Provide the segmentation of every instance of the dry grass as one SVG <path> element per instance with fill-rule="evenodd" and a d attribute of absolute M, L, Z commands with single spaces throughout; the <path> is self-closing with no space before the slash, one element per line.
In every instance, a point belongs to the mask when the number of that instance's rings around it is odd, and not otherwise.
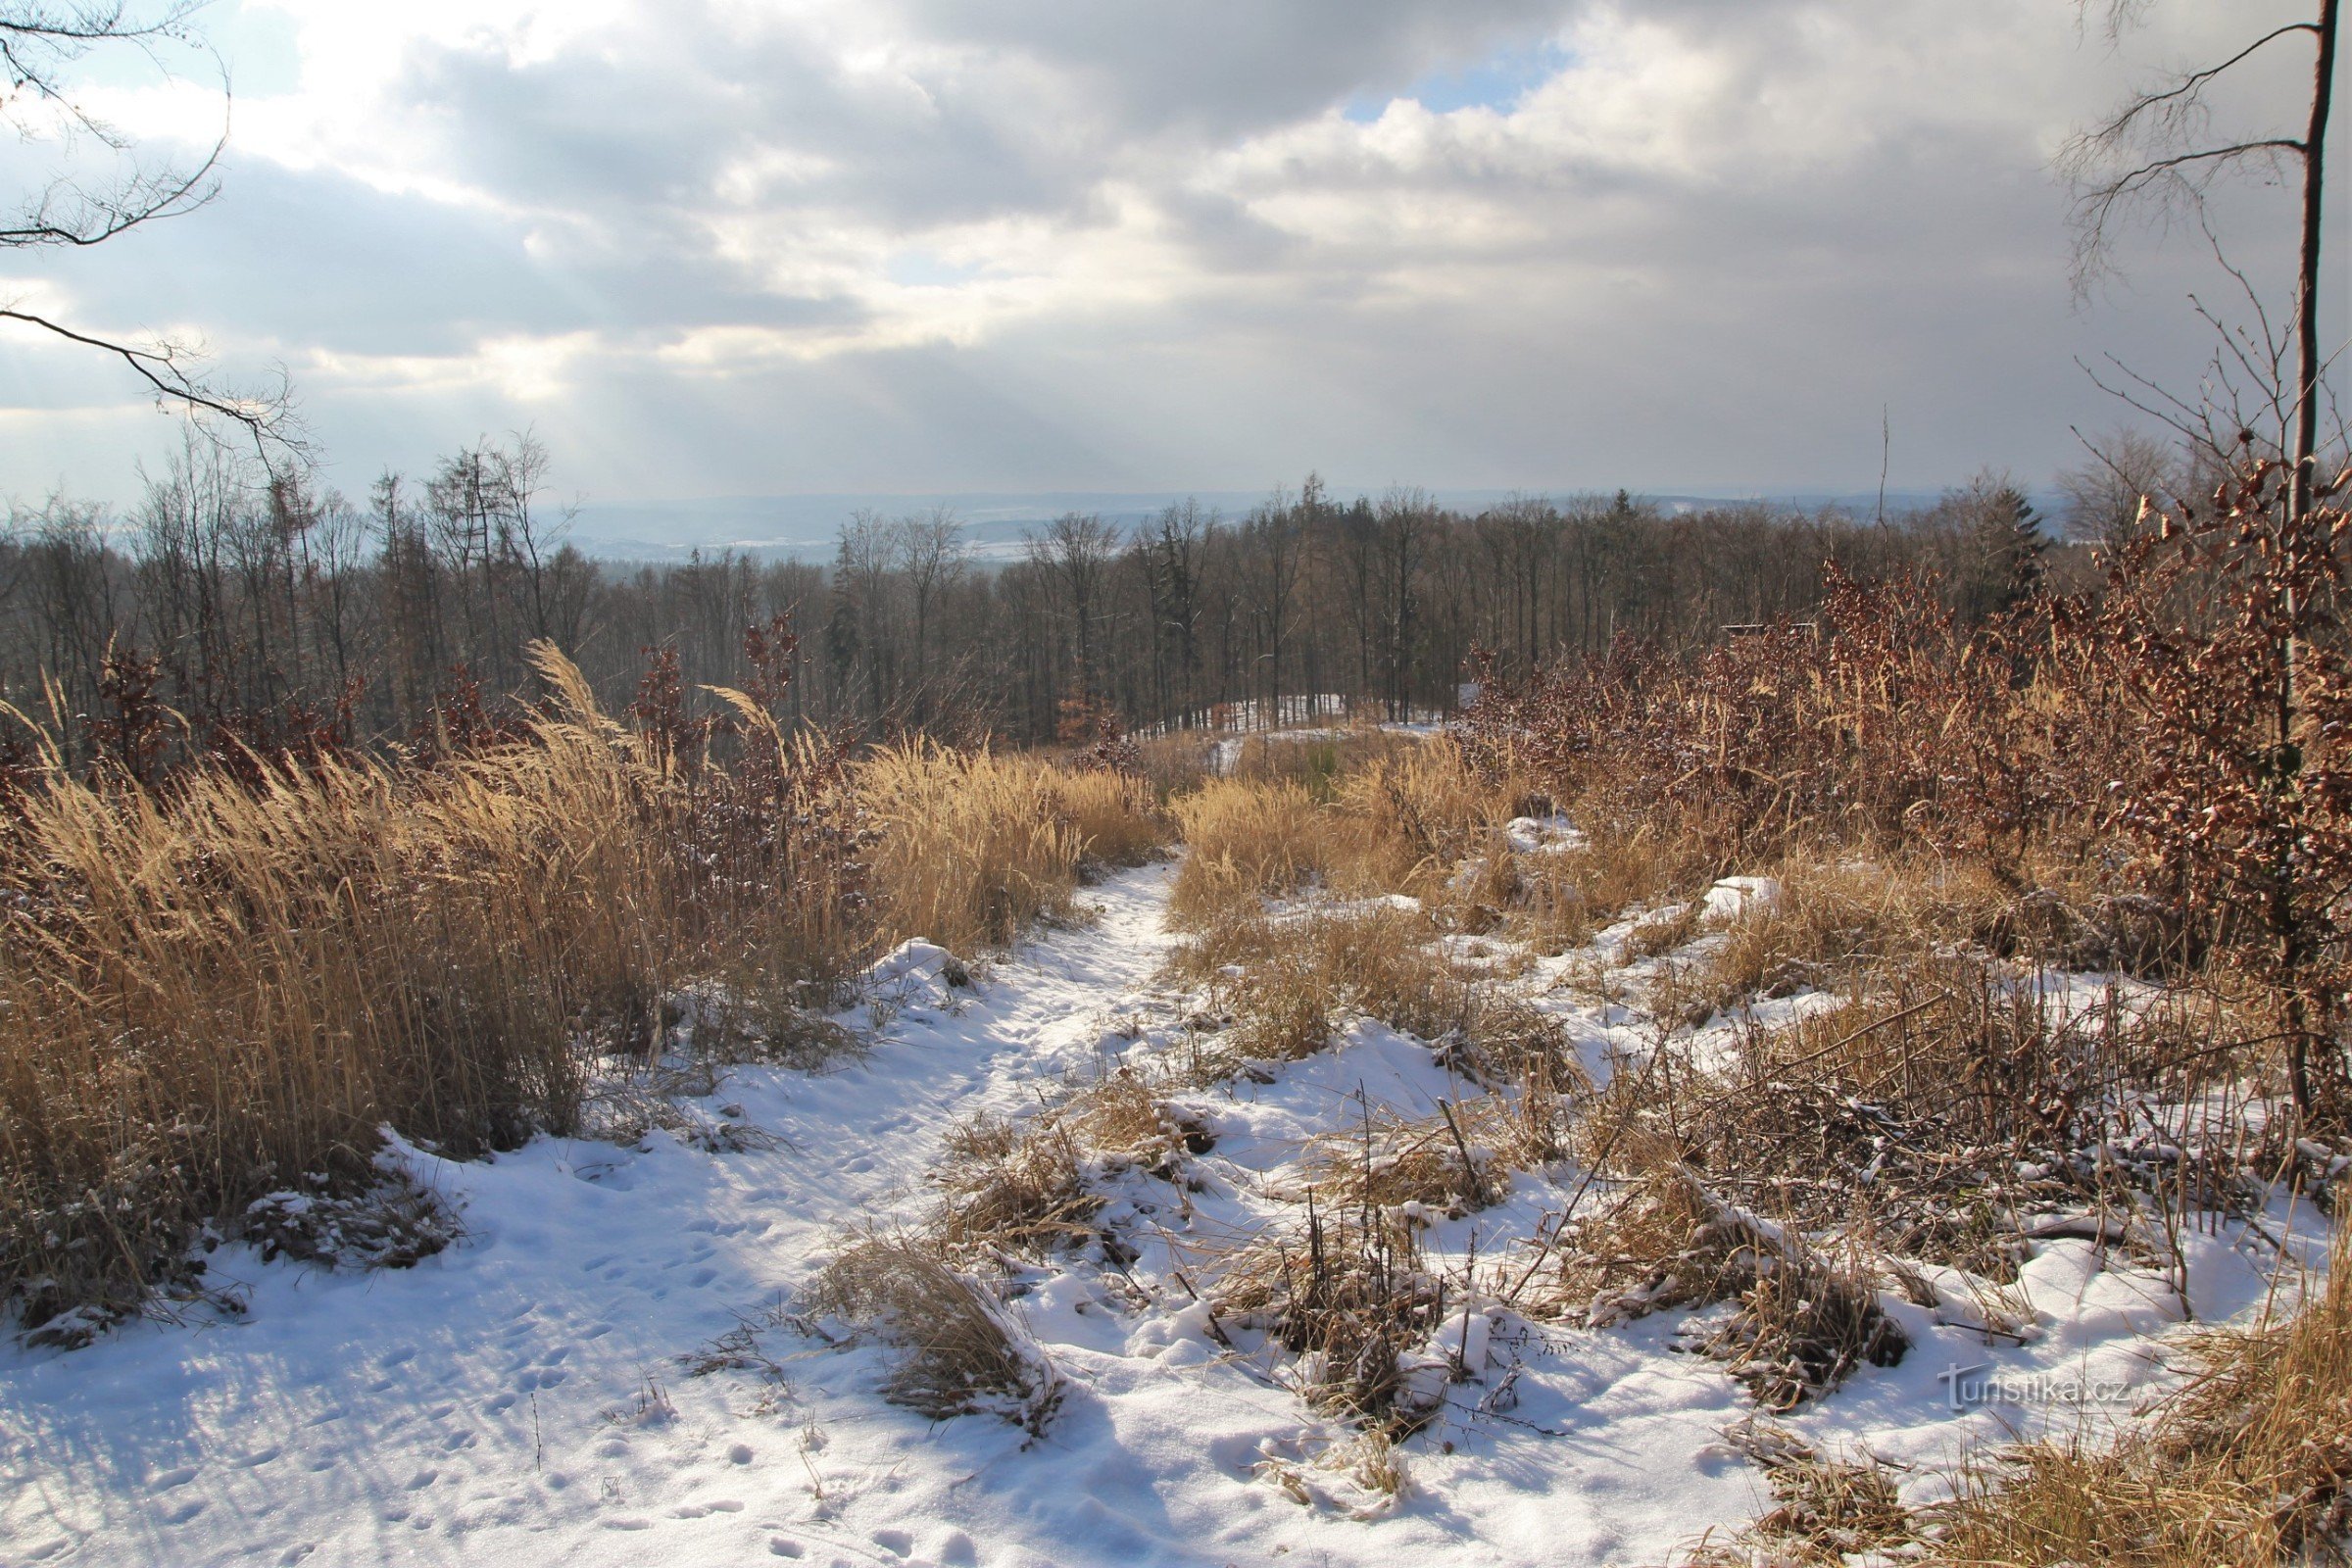
<path fill-rule="evenodd" d="M 993 1413 L 1035 1434 L 1042 1431 L 1059 1400 L 1059 1380 L 1042 1349 L 983 1284 L 947 1266 L 928 1241 L 871 1234 L 849 1246 L 825 1266 L 804 1303 L 808 1314 L 836 1318 L 897 1346 L 902 1355 L 882 1386 L 885 1397 L 936 1420 L 971 1413 Z"/>
<path fill-rule="evenodd" d="M 1349 894 L 1407 893 L 1435 903 L 1469 891 L 1454 887 L 1456 867 L 1475 857 L 1483 858 L 1490 884 L 1474 891 L 1508 897 L 1518 881 L 1501 829 L 1517 812 L 1519 794 L 1510 781 L 1482 776 L 1451 742 L 1439 737 L 1376 760 L 1337 780 L 1332 810 L 1338 821 L 1335 859 L 1340 889 Z"/>
<path fill-rule="evenodd" d="M 1517 899 L 1522 876 L 1501 831 L 1518 804 L 1513 785 L 1481 775 L 1450 741 L 1383 737 L 1349 763 L 1335 756 L 1330 768 L 1302 782 L 1298 777 L 1242 768 L 1174 802 L 1182 835 L 1191 852 L 1171 905 L 1179 919 L 1193 928 L 1255 912 L 1263 899 L 1286 897 L 1317 885 L 1351 898 L 1401 892 L 1436 906 L 1494 907 Z M 1455 867 L 1476 857 L 1482 858 L 1482 876 L 1462 886 Z M 1277 750 L 1312 754 L 1317 743 L 1283 743 Z"/>
<path fill-rule="evenodd" d="M 1230 1327 L 1262 1331 L 1295 1356 L 1300 1394 L 1312 1407 L 1400 1439 L 1427 1423 L 1438 1406 L 1403 1358 L 1440 1327 L 1445 1301 L 1444 1287 L 1421 1259 L 1415 1227 L 1400 1216 L 1372 1209 L 1326 1208 L 1310 1200 L 1301 1225 L 1262 1236 L 1223 1259 L 1207 1295 L 1215 1314 Z"/>
<path fill-rule="evenodd" d="M 1240 736 L 1226 776 L 1242 782 L 1294 784 L 1319 803 L 1330 801 L 1344 778 L 1381 760 L 1412 752 L 1424 743 L 1419 737 L 1385 731 L 1368 724 L 1336 733 L 1296 733 L 1279 731 Z"/>
<path fill-rule="evenodd" d="M 942 1246 L 960 1255 L 1043 1257 L 1096 1239 L 1100 1233 L 1092 1221 L 1104 1202 L 1086 1183 L 1082 1152 L 1066 1127 L 1051 1115 L 1020 1123 L 985 1114 L 953 1128 L 946 1142 L 944 1161 L 931 1178 L 943 1197 L 926 1229 Z"/>
<path fill-rule="evenodd" d="M 858 773 L 858 794 L 880 835 L 870 864 L 883 924 L 894 938 L 923 937 L 963 955 L 1011 945 L 1035 920 L 1066 917 L 1087 863 L 1139 864 L 1162 842 L 1144 785 L 1115 772 L 1059 768 L 1042 760 L 982 750 L 958 753 L 919 740 L 885 749 L 866 761 Z"/>
<path fill-rule="evenodd" d="M 1365 1106 L 1360 1127 L 1335 1130 L 1315 1140 L 1302 1162 L 1300 1179 L 1340 1209 L 1409 1209 L 1424 1216 L 1457 1217 L 1501 1199 L 1513 1172 L 1540 1168 L 1565 1157 L 1566 1103 L 1546 1085 L 1513 1093 L 1485 1094 L 1443 1104 L 1437 1114 L 1411 1119 L 1385 1107 Z"/>
<path fill-rule="evenodd" d="M 1177 976 L 1203 987 L 1210 1012 L 1231 1021 L 1215 1075 L 1222 1076 L 1246 1061 L 1288 1061 L 1315 1054 L 1351 1018 L 1368 1017 L 1450 1051 L 1458 1071 L 1484 1082 L 1513 1082 L 1540 1069 L 1561 1091 L 1580 1086 L 1583 1072 L 1556 1022 L 1476 972 L 1461 972 L 1434 946 L 1441 933 L 1428 914 L 1408 905 L 1376 904 L 1221 922 L 1178 952 L 1172 965 Z"/>
<path fill-rule="evenodd" d="M 1725 1363 L 1764 1409 L 1785 1410 L 1837 1385 L 1861 1364 L 1893 1365 L 1909 1348 L 1903 1333 L 1879 1307 L 1872 1270 L 1859 1263 L 1834 1261 L 1794 1232 L 1719 1200 L 1686 1168 L 1662 1169 L 1618 1198 L 1608 1212 L 1568 1226 L 1558 1242 L 1557 1302 L 1570 1314 L 1597 1328 L 1674 1307 L 1737 1300 L 1739 1309 L 1708 1332 L 1698 1348 Z"/>
<path fill-rule="evenodd" d="M 1138 764 L 1154 800 L 1164 806 L 1175 798 L 1200 788 L 1215 775 L 1214 763 L 1215 738 L 1198 731 L 1182 731 L 1150 737 L 1135 742 Z"/>
<path fill-rule="evenodd" d="M 1271 784 L 1246 779 L 1218 779 L 1176 801 L 1173 808 L 1188 852 L 1170 898 L 1170 914 L 1177 922 L 1195 929 L 1256 911 L 1265 898 L 1294 895 L 1320 880 L 1332 862 L 1328 821 L 1304 787 L 1289 782 Z"/>
<path fill-rule="evenodd" d="M 1519 857 L 1520 882 L 1507 917 L 1509 933 L 1546 952 L 1560 952 L 1587 942 L 1593 931 L 1633 909 L 1681 902 L 1702 893 L 1724 870 L 1709 839 L 1669 812 L 1625 819 L 1618 805 L 1604 796 L 1569 803 L 1566 813 L 1585 834 L 1581 847 L 1556 853 Z"/>
<path fill-rule="evenodd" d="M 1161 841 L 1146 786 L 1124 774 L 910 745 L 855 765 L 734 697 L 742 745 L 728 766 L 642 737 L 603 716 L 573 667 L 549 651 L 539 661 L 552 700 L 521 742 L 429 768 L 327 760 L 248 779 L 193 772 L 161 793 L 52 769 L 14 803 L 0 858 L 0 1298 L 32 1326 L 79 1304 L 94 1323 L 202 1283 L 187 1242 L 208 1219 L 234 1234 L 256 1200 L 290 1188 L 328 1200 L 368 1192 L 382 1125 L 457 1157 L 516 1144 L 538 1129 L 628 1136 L 659 1124 L 718 1149 L 743 1147 L 747 1134 L 662 1105 L 662 1057 L 691 1042 L 695 1056 L 820 1065 L 856 1044 L 820 1015 L 883 935 L 921 934 L 965 951 L 1010 942 L 1033 919 L 1064 914 L 1084 866 L 1138 861 Z M 590 1092 L 618 1072 L 630 1093 Z"/>
<path fill-rule="evenodd" d="M 1963 860 L 1890 864 L 1859 859 L 1802 857 L 1786 863 L 1778 870 L 1779 897 L 1728 923 L 1723 945 L 1709 960 L 1707 982 L 1714 996 L 1726 1000 L 1786 996 L 1799 989 L 1835 987 L 1861 973 L 1959 945 L 1989 944 L 2016 899 L 1981 862 Z"/>
<path fill-rule="evenodd" d="M 2212 1331 L 2189 1342 L 2190 1382 L 2139 1428 L 2111 1448 L 2055 1441 L 2008 1449 L 1975 1471 L 1957 1500 L 1936 1512 L 1936 1530 L 1922 1561 L 1993 1566 L 2096 1563 L 2141 1568 L 2345 1562 L 2352 1526 L 2352 1248 L 2339 1230 L 2326 1285 L 2293 1316 L 2239 1332 Z"/>
<path fill-rule="evenodd" d="M 191 1288 L 187 1237 L 205 1219 L 234 1222 L 255 1200 L 323 1172 L 334 1190 L 367 1186 L 381 1124 L 460 1156 L 518 1142 L 536 1128 L 574 1126 L 598 1055 L 646 1056 L 668 1032 L 663 997 L 696 971 L 759 972 L 768 987 L 745 1006 L 776 1018 L 825 995 L 861 955 L 861 937 L 842 915 L 848 865 L 829 840 L 769 824 L 827 820 L 838 803 L 806 794 L 786 767 L 773 794 L 681 777 L 602 717 L 568 664 L 543 660 L 556 704 L 522 744 L 427 771 L 340 762 L 267 772 L 258 787 L 198 773 L 165 795 L 53 772 L 21 799 L 0 851 L 0 1292 L 30 1324 L 79 1302 L 103 1314 L 134 1309 L 155 1287 Z M 710 872 L 722 844 L 727 875 Z"/>
<path fill-rule="evenodd" d="M 1851 1552 L 1899 1550 L 1902 1560 L 1966 1568 L 2050 1568 L 2093 1564 L 2130 1568 L 2275 1568 L 2281 1564 L 2343 1564 L 2352 1555 L 2352 1250 L 2339 1230 L 2326 1281 L 2294 1314 L 2242 1329 L 2209 1330 L 2184 1342 L 2185 1385 L 2111 1445 L 2065 1437 L 2001 1448 L 1968 1466 L 1952 1500 L 1914 1510 L 1900 1505 L 1891 1477 L 1874 1465 L 1825 1461 L 1795 1443 L 1785 1453 L 1762 1453 L 1779 1506 L 1726 1544 L 1704 1544 L 1685 1560 L 1708 1568 L 1762 1560 L 1831 1568 Z"/>
<path fill-rule="evenodd" d="M 1850 1556 L 1891 1552 L 1920 1541 L 1922 1519 L 1902 1504 L 1895 1482 L 1886 1469 L 1874 1463 L 1824 1457 L 1783 1428 L 1758 1426 L 1751 1417 L 1726 1433 L 1764 1470 L 1776 1505 L 1726 1544 L 1707 1542 L 1682 1559 L 1690 1568 L 1752 1568 L 1763 1562 L 1778 1568 L 1845 1568 Z"/>

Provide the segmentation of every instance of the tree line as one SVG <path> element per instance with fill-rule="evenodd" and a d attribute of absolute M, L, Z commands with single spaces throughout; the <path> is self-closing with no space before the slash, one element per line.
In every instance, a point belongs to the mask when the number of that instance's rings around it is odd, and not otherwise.
<path fill-rule="evenodd" d="M 728 550 L 664 564 L 592 559 L 564 538 L 544 447 L 523 435 L 473 442 L 415 478 L 387 472 L 362 500 L 258 469 L 232 449 L 191 436 L 122 517 L 63 498 L 14 509 L 0 543 L 0 692 L 18 712 L 88 754 L 136 730 L 147 749 L 283 749 L 317 743 L 446 745 L 497 720 L 530 684 L 525 649 L 542 639 L 564 650 L 617 711 L 660 685 L 708 710 L 705 686 L 770 687 L 804 723 L 1037 742 L 1091 735 L 1106 715 L 1132 729 L 1244 725 L 1333 709 L 1393 718 L 1453 710 L 1474 650 L 1521 672 L 1625 635 L 1676 649 L 1714 643 L 1726 627 L 1811 614 L 1827 562 L 1859 579 L 1916 574 L 1965 620 L 2012 604 L 2062 557 L 2017 487 L 1987 477 L 1925 511 L 1886 520 L 1740 506 L 1672 512 L 1628 495 L 1520 499 L 1467 514 L 1411 489 L 1342 503 L 1315 478 L 1232 517 L 1186 501 L 1137 524 L 1075 512 L 1034 527 L 1009 560 L 977 554 L 952 512 L 849 516 L 827 562 L 765 560 Z M 2091 476 L 2073 510 L 2091 519 L 2122 505 Z"/>

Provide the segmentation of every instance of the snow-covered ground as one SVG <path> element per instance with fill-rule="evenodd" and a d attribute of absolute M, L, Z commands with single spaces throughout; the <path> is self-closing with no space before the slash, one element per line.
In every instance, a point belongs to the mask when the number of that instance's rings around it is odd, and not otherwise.
<path fill-rule="evenodd" d="M 246 1315 L 133 1326 L 77 1352 L 0 1350 L 0 1568 L 23 1564 L 733 1564 L 781 1558 L 824 1564 L 1556 1564 L 1657 1561 L 1703 1531 L 1752 1517 L 1766 1496 L 1761 1476 L 1722 1436 L 1750 1409 L 1721 1364 L 1675 1349 L 1682 1311 L 1600 1331 L 1536 1325 L 1482 1305 L 1472 1380 L 1448 1385 L 1442 1416 L 1402 1447 L 1410 1483 L 1393 1501 L 1313 1470 L 1311 1459 L 1346 1431 L 1309 1415 L 1269 1356 L 1221 1348 L 1181 1276 L 1193 1248 L 1275 1214 L 1307 1143 L 1381 1105 L 1418 1117 L 1460 1089 L 1421 1042 L 1362 1023 L 1329 1053 L 1186 1100 L 1217 1137 L 1187 1190 L 1135 1172 L 1118 1179 L 1110 1217 L 1143 1245 L 1126 1274 L 1087 1262 L 1036 1272 L 1014 1306 L 1065 1380 L 1060 1408 L 1041 1438 L 983 1415 L 934 1425 L 878 1397 L 883 1347 L 835 1348 L 798 1334 L 775 1313 L 855 1225 L 919 1213 L 949 1126 L 977 1110 L 1019 1116 L 1063 1084 L 1178 1041 L 1187 999 L 1161 989 L 1167 866 L 1120 874 L 1089 892 L 1095 921 L 1043 936 L 961 991 L 920 961 L 902 962 L 863 1062 L 821 1076 L 738 1068 L 702 1108 L 713 1119 L 766 1129 L 774 1146 L 714 1152 L 655 1132 L 640 1149 L 546 1138 L 489 1164 L 423 1163 L 418 1172 L 462 1205 L 467 1240 L 411 1270 L 348 1275 L 223 1252 L 214 1266 L 248 1288 Z M 1924 1491 L 1966 1445 L 2124 1410 L 2165 1379 L 2153 1339 L 2180 1316 L 2169 1285 L 2082 1240 L 2050 1239 L 2012 1293 L 2026 1344 L 1972 1329 L 1967 1311 L 1892 1306 L 1914 1347 L 1898 1367 L 1866 1370 L 1785 1424 L 1824 1451 L 1863 1450 L 1903 1466 Z M 2258 1239 L 2231 1226 L 2185 1240 L 2192 1302 L 2209 1322 L 2259 1303 L 2269 1283 Z M 1522 1175 L 1500 1204 L 1430 1230 L 1433 1257 L 1484 1256 L 1561 1207 L 1560 1187 Z M 1640 1041 L 1626 1013 L 1537 970 L 1530 984 L 1566 1023 L 1596 1075 Z M 2306 1224 L 2288 1246 L 2314 1258 L 2325 1246 Z M 2089 1390 L 2110 1403 L 2074 1407 L 2068 1390 Z"/>

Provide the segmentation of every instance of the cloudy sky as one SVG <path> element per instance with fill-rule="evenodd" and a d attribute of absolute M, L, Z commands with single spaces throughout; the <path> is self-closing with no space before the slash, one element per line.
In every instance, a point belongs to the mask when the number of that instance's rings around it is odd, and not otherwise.
<path fill-rule="evenodd" d="M 2186 295 L 2225 299 L 2200 238 L 2133 241 L 2122 283 L 2075 307 L 2055 148 L 2145 67 L 2208 59 L 2298 11 L 2296 0 L 2164 0 L 2119 54 L 2063 0 L 217 0 L 199 19 L 217 54 L 100 65 L 85 97 L 153 156 L 209 142 L 220 124 L 220 71 L 234 89 L 221 193 L 203 211 L 86 251 L 0 257 L 0 291 L 96 329 L 200 334 L 230 377 L 285 368 L 335 483 L 351 491 L 480 434 L 531 427 L 552 448 L 562 488 L 600 501 L 852 491 L 1256 489 L 1317 469 L 1342 484 L 1541 489 L 1875 486 L 1886 409 L 1897 486 L 1939 486 L 1991 463 L 2037 481 L 2079 456 L 2069 425 L 2105 429 L 2124 416 L 2075 364 L 2111 353 L 2185 388 L 2208 351 Z M 124 496 L 173 433 L 117 368 L 17 333 L 0 335 L 0 493 Z M 2250 189 L 2224 214 L 2236 258 L 2264 284 L 2283 275 L 2292 211 L 2283 192 Z M 2339 336 L 2352 301 L 2339 223 L 2327 310 Z M 31 182 L 62 151 L 14 145 L 0 174 Z M 2293 74 L 2248 83 L 2294 104 Z"/>

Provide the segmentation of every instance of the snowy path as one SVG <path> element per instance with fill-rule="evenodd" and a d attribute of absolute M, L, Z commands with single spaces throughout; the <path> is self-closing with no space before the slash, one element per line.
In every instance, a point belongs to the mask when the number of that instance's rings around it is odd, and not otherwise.
<path fill-rule="evenodd" d="M 465 1203 L 467 1241 L 411 1271 L 344 1276 L 224 1251 L 215 1267 L 250 1286 L 247 1318 L 135 1327 L 77 1353 L 0 1351 L 0 1563 L 208 1568 L 216 1564 L 699 1565 L 795 1559 L 844 1565 L 1486 1565 L 1658 1562 L 1700 1531 L 1752 1516 L 1764 1498 L 1760 1475 L 1719 1438 L 1748 1407 L 1720 1365 L 1671 1349 L 1680 1312 L 1604 1331 L 1522 1331 L 1407 1448 L 1411 1488 L 1379 1519 L 1353 1519 L 1344 1485 L 1305 1507 L 1260 1472 L 1267 1457 L 1302 1463 L 1339 1432 L 1210 1343 L 1151 1237 L 1159 1224 L 1210 1235 L 1248 1230 L 1281 1208 L 1285 1165 L 1362 1096 L 1420 1113 L 1458 1089 L 1423 1044 L 1365 1023 L 1321 1055 L 1187 1101 L 1217 1140 L 1191 1195 L 1132 1174 L 1118 1197 L 1144 1250 L 1133 1270 L 1159 1298 L 1139 1309 L 1125 1284 L 1086 1265 L 1041 1275 L 1015 1305 L 1067 1380 L 1059 1412 L 1040 1441 L 982 1415 L 934 1426 L 878 1398 L 879 1348 L 831 1349 L 772 1327 L 743 1365 L 693 1378 L 680 1363 L 811 1275 L 845 1227 L 912 1209 L 953 1122 L 979 1110 L 1020 1113 L 1055 1081 L 1170 1036 L 1184 998 L 1157 991 L 1169 867 L 1121 874 L 1088 893 L 1095 922 L 1039 938 L 944 1011 L 914 983 L 867 1061 L 830 1076 L 741 1069 L 709 1102 L 784 1138 L 781 1147 L 716 1154 L 655 1134 L 643 1149 L 546 1139 L 487 1165 L 438 1165 L 425 1174 Z M 1825 1449 L 1860 1442 L 1928 1475 L 1961 1441 L 1998 1441 L 2016 1410 L 1951 1411 L 1938 1373 L 1956 1366 L 2145 1390 L 2159 1373 L 2145 1353 L 2175 1311 L 2153 1276 L 2099 1262 L 2089 1242 L 2050 1242 L 2017 1288 L 2035 1342 L 2012 1347 L 1902 1306 L 1916 1348 L 1899 1368 L 1867 1371 L 1788 1423 Z M 1432 1253 L 1486 1255 L 1561 1203 L 1561 1189 L 1524 1175 L 1496 1208 L 1432 1228 Z M 2200 1314 L 2215 1319 L 2261 1298 L 2262 1276 L 2218 1236 L 2193 1243 Z M 1628 1029 L 1557 988 L 1541 997 L 1593 1059 Z"/>
<path fill-rule="evenodd" d="M 1001 963 L 960 1016 L 903 1012 L 867 1063 L 825 1077 L 745 1069 L 716 1096 L 787 1141 L 781 1150 L 713 1155 L 655 1135 L 650 1152 L 546 1139 L 487 1165 L 438 1164 L 430 1178 L 466 1202 L 467 1242 L 411 1271 L 349 1276 L 220 1253 L 215 1269 L 251 1285 L 246 1321 L 136 1327 L 79 1353 L 0 1351 L 0 1563 L 122 1564 L 465 1562 L 739 1561 L 769 1548 L 779 1511 L 807 1512 L 808 1473 L 795 1452 L 799 1421 L 738 1419 L 717 1406 L 720 1379 L 687 1381 L 675 1360 L 808 1274 L 838 1230 L 906 1198 L 956 1117 L 1034 1104 L 1030 1086 L 1089 1062 L 1119 1003 L 1148 986 L 1167 947 L 1158 920 L 1169 873 L 1164 865 L 1117 877 L 1085 896 L 1102 914 Z M 679 1412 L 662 1425 L 635 1419 L 650 1377 Z M 681 1535 L 653 1548 L 639 1526 Z M 850 1560 L 897 1557 L 868 1544 Z"/>

